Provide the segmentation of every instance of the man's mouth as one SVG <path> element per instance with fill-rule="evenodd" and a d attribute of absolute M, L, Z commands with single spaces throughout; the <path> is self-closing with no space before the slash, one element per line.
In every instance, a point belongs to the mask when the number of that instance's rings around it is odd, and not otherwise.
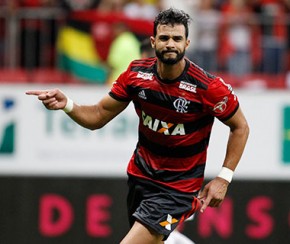
<path fill-rule="evenodd" d="M 164 51 L 161 53 L 166 54 L 168 53 L 169 54 L 178 54 L 178 52 L 176 51 Z"/>

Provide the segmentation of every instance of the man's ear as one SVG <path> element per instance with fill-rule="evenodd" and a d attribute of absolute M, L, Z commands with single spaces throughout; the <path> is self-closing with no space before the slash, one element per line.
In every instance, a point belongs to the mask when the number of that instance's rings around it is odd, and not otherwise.
<path fill-rule="evenodd" d="M 150 36 L 150 39 L 152 48 L 156 47 L 155 46 L 155 38 L 152 36 Z"/>
<path fill-rule="evenodd" d="M 188 38 L 186 41 L 186 50 L 190 45 L 190 40 Z"/>

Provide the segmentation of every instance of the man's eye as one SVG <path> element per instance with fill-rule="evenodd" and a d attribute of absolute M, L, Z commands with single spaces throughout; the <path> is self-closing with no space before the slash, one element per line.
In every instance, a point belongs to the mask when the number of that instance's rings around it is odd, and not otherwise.
<path fill-rule="evenodd" d="M 160 39 L 162 41 L 167 41 L 169 38 L 165 36 L 161 36 Z"/>
<path fill-rule="evenodd" d="M 178 42 L 181 41 L 182 41 L 182 37 L 174 37 L 174 41 Z"/>

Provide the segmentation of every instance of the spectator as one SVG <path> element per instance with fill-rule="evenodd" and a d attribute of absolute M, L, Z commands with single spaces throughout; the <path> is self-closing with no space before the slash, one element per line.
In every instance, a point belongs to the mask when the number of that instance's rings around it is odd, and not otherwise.
<path fill-rule="evenodd" d="M 186 52 L 186 55 L 192 58 L 196 49 L 197 28 L 197 24 L 196 19 L 197 21 L 196 14 L 197 16 L 199 2 L 203 0 L 161 0 L 160 4 L 162 9 L 167 9 L 171 7 L 178 9 L 180 9 L 186 12 L 190 15 L 193 20 L 191 25 L 190 28 L 189 37 L 190 43 L 191 43 Z"/>
<path fill-rule="evenodd" d="M 21 66 L 25 68 L 30 70 L 35 68 L 44 66 L 48 66 L 52 64 L 52 55 L 53 55 L 51 51 L 55 43 L 55 32 L 52 31 L 54 25 L 53 21 L 47 18 L 44 19 L 27 16 L 28 17 L 22 18 L 21 25 L 21 53 L 20 62 Z M 36 13 L 40 10 L 44 8 L 50 8 L 56 6 L 56 0 L 24 0 L 18 1 L 14 0 L 10 5 L 14 5 L 14 8 L 29 9 L 34 8 Z"/>
<path fill-rule="evenodd" d="M 157 14 L 159 10 L 155 5 L 146 3 L 146 0 L 136 0 L 132 1 L 128 2 L 130 3 L 125 4 L 124 9 L 124 14 L 129 17 L 131 18 L 146 19 L 150 20 L 154 19 Z"/>
<path fill-rule="evenodd" d="M 113 24 L 113 33 L 114 38 L 111 44 L 108 55 L 107 62 L 111 70 L 110 79 L 109 77 L 108 84 L 110 84 L 115 81 L 119 74 L 123 72 L 132 60 L 140 58 L 140 43 L 136 36 L 131 32 L 129 30 L 126 24 L 122 22 L 118 22 Z"/>
<path fill-rule="evenodd" d="M 8 5 L 6 1 L 4 0 L 0 0 L 0 7 L 3 8 L 4 11 L 1 11 L 0 22 L 0 66 L 1 68 L 4 64 L 4 53 L 5 36 L 6 32 L 5 27 L 5 20 L 2 15 L 2 13 L 7 9 L 4 9 L 4 7 L 8 7 Z"/>
<path fill-rule="evenodd" d="M 97 10 L 104 13 L 109 12 L 119 13 L 123 14 L 124 0 L 101 0 L 97 8 Z"/>
<path fill-rule="evenodd" d="M 61 5 L 66 9 L 69 11 L 78 11 L 90 9 L 96 8 L 99 4 L 101 0 L 87 0 L 83 1 L 73 0 L 61 0 Z"/>
<path fill-rule="evenodd" d="M 195 53 L 192 58 L 200 66 L 204 69 L 212 72 L 217 71 L 218 65 L 217 59 L 218 39 L 221 17 L 220 12 L 214 8 L 214 0 L 204 0 L 200 1 L 199 10 L 197 13 L 196 18 L 197 28 L 196 49 Z"/>
<path fill-rule="evenodd" d="M 286 69 L 290 75 L 289 71 L 290 73 L 290 23 L 289 19 L 286 19 L 287 29 L 287 55 L 286 53 L 287 57 L 287 60 L 286 65 L 287 65 Z M 288 0 L 284 0 L 284 2 L 286 9 L 286 15 L 289 16 L 290 12 L 290 1 Z"/>
<path fill-rule="evenodd" d="M 275 74 L 285 71 L 286 65 L 286 55 L 287 37 L 286 14 L 286 9 L 284 5 L 281 0 L 259 0 L 255 6 L 256 13 L 260 14 L 261 18 L 262 36 L 262 71 L 266 73 Z"/>
<path fill-rule="evenodd" d="M 226 70 L 231 74 L 240 75 L 247 74 L 252 72 L 252 68 L 254 61 L 258 45 L 255 45 L 254 42 L 258 38 L 255 38 L 256 30 L 253 19 L 253 13 L 249 7 L 246 4 L 244 0 L 231 0 L 226 4 L 222 7 L 223 18 L 223 22 L 221 28 L 222 36 L 221 34 L 220 52 L 220 56 L 226 67 Z M 251 51 L 255 48 L 254 52 Z"/>
<path fill-rule="evenodd" d="M 150 39 L 148 38 L 144 39 L 141 43 L 140 48 L 140 54 L 141 58 L 143 58 L 154 57 L 155 55 L 155 51 L 152 46 L 151 43 Z"/>

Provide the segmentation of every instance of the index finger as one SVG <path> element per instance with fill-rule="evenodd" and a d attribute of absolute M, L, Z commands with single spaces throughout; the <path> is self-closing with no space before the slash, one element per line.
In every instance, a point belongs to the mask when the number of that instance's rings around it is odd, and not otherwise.
<path fill-rule="evenodd" d="M 36 95 L 37 96 L 42 94 L 48 91 L 40 90 L 28 90 L 30 91 L 26 91 L 25 94 L 28 95 Z"/>
<path fill-rule="evenodd" d="M 200 209 L 200 212 L 203 213 L 208 206 L 211 200 L 212 199 L 208 196 L 207 195 L 206 199 L 201 199 L 201 203 L 202 205 Z"/>

